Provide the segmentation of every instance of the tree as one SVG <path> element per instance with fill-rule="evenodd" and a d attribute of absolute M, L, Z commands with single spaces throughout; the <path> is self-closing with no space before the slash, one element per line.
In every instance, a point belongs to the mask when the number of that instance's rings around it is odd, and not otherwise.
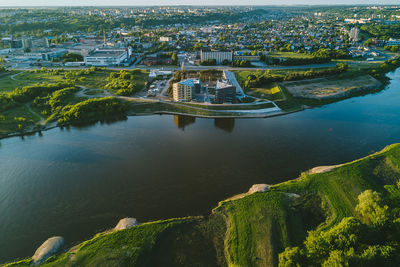
<path fill-rule="evenodd" d="M 286 247 L 285 251 L 279 254 L 279 267 L 299 267 L 305 265 L 305 256 L 303 251 L 298 247 L 291 247 L 293 248 Z"/>
<path fill-rule="evenodd" d="M 173 66 L 174 65 L 178 65 L 178 58 L 177 53 L 173 53 L 171 57 L 172 61 Z"/>
<path fill-rule="evenodd" d="M 340 267 L 349 266 L 349 263 L 345 256 L 343 252 L 338 250 L 332 250 L 330 254 L 328 259 L 323 262 L 322 266 L 325 267 Z"/>
<path fill-rule="evenodd" d="M 356 207 L 356 211 L 360 214 L 363 220 L 367 223 L 371 223 L 377 226 L 381 226 L 385 224 L 389 218 L 388 206 L 383 204 L 379 193 L 371 190 L 366 190 L 358 196 L 359 203 Z"/>

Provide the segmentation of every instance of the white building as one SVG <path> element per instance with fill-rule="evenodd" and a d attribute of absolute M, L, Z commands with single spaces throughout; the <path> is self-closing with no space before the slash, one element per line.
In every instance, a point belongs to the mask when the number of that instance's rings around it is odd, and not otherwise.
<path fill-rule="evenodd" d="M 231 51 L 226 51 L 208 50 L 201 50 L 200 57 L 201 55 L 201 61 L 211 60 L 215 59 L 217 64 L 221 64 L 223 61 L 227 60 L 228 62 L 232 62 L 233 58 L 233 52 Z"/>
<path fill-rule="evenodd" d="M 167 37 L 163 36 L 165 37 L 160 37 L 159 40 L 161 42 L 168 42 L 172 41 L 172 38 L 171 37 Z"/>
<path fill-rule="evenodd" d="M 398 39 L 396 39 L 390 38 L 388 42 L 387 43 L 388 46 L 400 46 L 400 40 Z"/>
<path fill-rule="evenodd" d="M 172 75 L 172 71 L 154 70 L 150 72 L 149 77 L 150 78 L 155 78 L 161 76 L 170 76 Z"/>
<path fill-rule="evenodd" d="M 103 48 L 101 49 L 97 49 L 94 51 L 89 55 L 85 57 L 85 64 L 88 66 L 117 66 L 119 65 L 128 59 L 131 55 L 131 50 L 127 48 L 123 49 L 124 48 L 118 49 L 111 49 Z"/>

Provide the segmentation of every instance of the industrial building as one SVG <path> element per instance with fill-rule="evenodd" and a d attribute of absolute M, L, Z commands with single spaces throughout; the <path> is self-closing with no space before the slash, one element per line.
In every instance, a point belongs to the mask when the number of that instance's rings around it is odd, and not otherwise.
<path fill-rule="evenodd" d="M 112 48 L 113 49 L 104 48 L 100 48 L 102 49 L 97 49 L 85 57 L 85 64 L 88 66 L 117 66 L 121 65 L 125 60 L 126 62 L 131 55 L 131 50 L 127 48 L 122 48 L 118 49 Z"/>

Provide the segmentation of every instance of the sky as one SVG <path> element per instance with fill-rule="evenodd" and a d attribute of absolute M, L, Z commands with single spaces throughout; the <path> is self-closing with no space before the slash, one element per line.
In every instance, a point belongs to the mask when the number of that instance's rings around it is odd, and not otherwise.
<path fill-rule="evenodd" d="M 144 0 L 70 0 L 63 0 L 59 1 L 55 0 L 0 0 L 0 6 L 83 6 L 81 5 L 89 6 L 104 5 L 102 6 L 130 5 L 134 6 L 135 5 L 330 5 L 334 4 L 338 5 L 345 4 L 343 5 L 368 4 L 376 5 L 381 4 L 395 4 L 400 5 L 400 0 L 150 0 L 152 1 Z"/>

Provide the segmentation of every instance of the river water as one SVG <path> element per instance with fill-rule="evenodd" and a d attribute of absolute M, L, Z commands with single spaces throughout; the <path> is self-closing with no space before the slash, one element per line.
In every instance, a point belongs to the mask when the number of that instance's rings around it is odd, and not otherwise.
<path fill-rule="evenodd" d="M 118 220 L 127 216 L 136 218 L 141 222 L 180 216 L 208 214 L 219 201 L 238 193 L 247 191 L 253 183 L 277 183 L 298 177 L 301 172 L 316 166 L 336 164 L 353 160 L 379 150 L 391 143 L 400 142 L 400 69 L 388 75 L 393 79 L 384 91 L 284 116 L 261 119 L 206 119 L 165 115 L 130 117 L 124 121 L 50 130 L 38 135 L 23 138 L 18 137 L 1 140 L 0 155 L 0 263 L 17 258 L 31 256 L 39 245 L 48 238 L 55 235 L 62 235 L 71 246 L 101 231 L 114 227 Z"/>

